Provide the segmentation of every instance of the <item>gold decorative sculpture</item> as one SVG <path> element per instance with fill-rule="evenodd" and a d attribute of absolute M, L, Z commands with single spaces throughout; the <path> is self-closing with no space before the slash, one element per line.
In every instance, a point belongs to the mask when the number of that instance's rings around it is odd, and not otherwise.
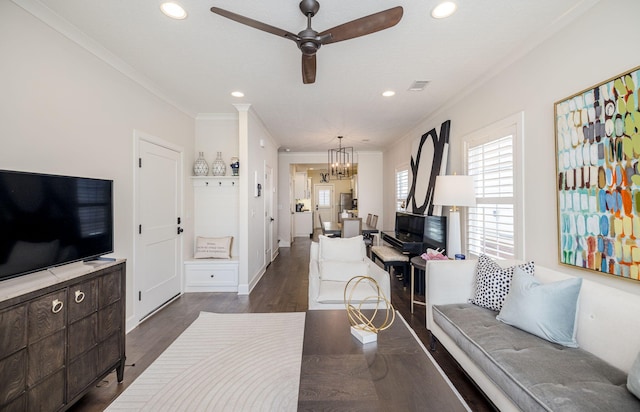
<path fill-rule="evenodd" d="M 377 340 L 377 333 L 390 327 L 395 319 L 395 311 L 391 303 L 384 294 L 376 280 L 367 276 L 357 276 L 350 279 L 347 283 L 344 290 L 344 300 L 348 316 L 351 326 L 351 333 L 363 343 L 373 342 Z M 359 300 L 356 308 L 352 303 L 354 292 L 358 287 L 361 282 L 366 282 L 372 285 L 376 290 L 378 294 L 369 296 Z M 367 317 L 362 311 L 362 304 L 374 302 L 376 305 L 371 316 Z M 384 320 L 381 325 L 377 326 L 374 323 L 378 313 L 384 309 Z M 380 304 L 384 304 L 384 308 L 380 308 Z"/>

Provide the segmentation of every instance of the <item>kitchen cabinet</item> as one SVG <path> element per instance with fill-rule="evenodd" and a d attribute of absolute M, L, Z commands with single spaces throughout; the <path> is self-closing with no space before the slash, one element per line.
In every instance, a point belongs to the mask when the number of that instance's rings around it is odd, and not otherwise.
<path fill-rule="evenodd" d="M 296 172 L 294 178 L 294 187 L 295 199 L 311 199 L 310 189 L 311 191 L 310 184 L 311 179 L 308 179 L 307 172 Z"/>
<path fill-rule="evenodd" d="M 313 232 L 312 220 L 313 216 L 313 212 L 309 211 L 305 212 L 296 212 L 294 218 L 294 236 L 299 237 L 309 237 Z"/>
<path fill-rule="evenodd" d="M 358 176 L 359 175 L 355 174 L 352 176 L 351 183 L 351 187 L 353 195 L 353 199 L 358 199 Z"/>

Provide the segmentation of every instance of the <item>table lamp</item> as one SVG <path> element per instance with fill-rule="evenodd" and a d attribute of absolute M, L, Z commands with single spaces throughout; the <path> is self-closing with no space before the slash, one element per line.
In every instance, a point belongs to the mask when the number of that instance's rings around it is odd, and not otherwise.
<path fill-rule="evenodd" d="M 464 175 L 440 175 L 436 177 L 435 191 L 433 205 L 451 206 L 449 216 L 448 237 L 446 254 L 451 258 L 461 253 L 461 232 L 459 207 L 475 206 L 476 200 L 473 177 Z"/>

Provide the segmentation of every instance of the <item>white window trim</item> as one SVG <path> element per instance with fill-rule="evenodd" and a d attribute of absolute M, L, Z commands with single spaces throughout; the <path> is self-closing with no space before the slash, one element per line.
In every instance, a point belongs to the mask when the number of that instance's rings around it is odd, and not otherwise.
<path fill-rule="evenodd" d="M 495 136 L 502 130 L 506 130 L 513 131 L 514 135 L 513 142 L 514 188 L 514 252 L 515 258 L 521 260 L 525 259 L 525 234 L 524 219 L 525 213 L 524 190 L 524 183 L 525 179 L 524 172 L 524 120 L 524 111 L 514 114 L 471 133 L 463 137 L 462 165 L 463 163 L 466 175 L 467 171 L 467 155 L 469 147 L 488 142 L 494 140 Z M 467 240 L 468 227 L 467 220 L 467 214 L 465 209 L 463 219 L 465 225 L 465 243 Z"/>

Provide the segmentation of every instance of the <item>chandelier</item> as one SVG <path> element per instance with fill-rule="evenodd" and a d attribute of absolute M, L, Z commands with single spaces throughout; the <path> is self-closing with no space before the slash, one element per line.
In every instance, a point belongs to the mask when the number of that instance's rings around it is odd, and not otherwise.
<path fill-rule="evenodd" d="M 339 142 L 339 148 L 335 149 L 329 149 L 328 154 L 328 168 L 330 176 L 330 179 L 344 179 L 352 177 L 353 155 L 353 147 L 342 147 L 341 142 L 344 136 L 338 136 Z"/>

